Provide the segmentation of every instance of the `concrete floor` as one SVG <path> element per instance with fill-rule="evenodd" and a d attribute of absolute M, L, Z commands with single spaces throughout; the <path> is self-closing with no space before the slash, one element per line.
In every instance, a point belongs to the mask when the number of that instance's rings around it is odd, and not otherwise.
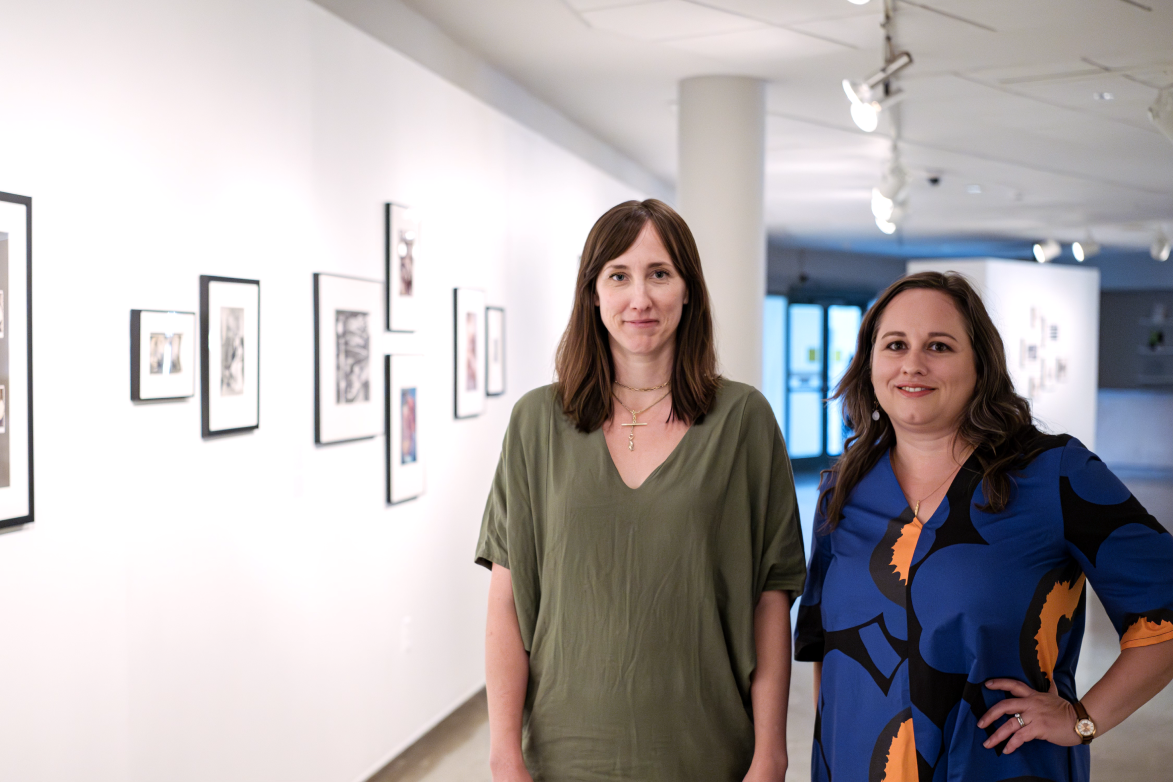
<path fill-rule="evenodd" d="M 483 692 L 477 695 L 374 777 L 369 782 L 492 782 L 488 767 L 488 722 Z M 1136 712 L 1127 722 L 1093 742 L 1092 778 L 1109 782 L 1146 782 L 1173 779 L 1173 685 Z M 791 687 L 788 733 L 790 761 L 786 782 L 809 782 L 813 725 L 812 665 L 796 662 Z M 1089 600 L 1089 614 L 1077 680 L 1078 691 L 1083 693 L 1102 676 L 1118 654 L 1118 638 L 1098 600 L 1093 598 Z M 1144 506 L 1168 528 L 1173 524 L 1173 476 L 1166 474 L 1118 473 Z M 816 498 L 817 476 L 796 476 L 799 503 L 807 541 Z"/>

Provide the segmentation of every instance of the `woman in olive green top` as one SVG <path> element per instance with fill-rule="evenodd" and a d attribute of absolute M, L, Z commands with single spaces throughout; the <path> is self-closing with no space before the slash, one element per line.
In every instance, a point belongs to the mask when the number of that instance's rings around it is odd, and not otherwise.
<path fill-rule="evenodd" d="M 486 670 L 493 779 L 499 781 L 782 782 L 786 770 L 785 723 L 790 670 L 789 602 L 805 585 L 804 555 L 789 460 L 770 406 L 756 389 L 717 376 L 708 299 L 695 242 L 681 217 L 659 201 L 621 203 L 598 220 L 585 243 L 571 319 L 557 354 L 558 383 L 526 393 L 513 411 L 482 525 L 476 561 L 492 569 L 487 630 Z"/>

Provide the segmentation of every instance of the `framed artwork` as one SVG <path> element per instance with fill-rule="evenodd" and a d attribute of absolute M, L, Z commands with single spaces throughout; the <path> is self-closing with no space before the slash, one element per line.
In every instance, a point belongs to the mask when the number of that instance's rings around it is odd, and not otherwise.
<path fill-rule="evenodd" d="M 421 386 L 423 375 L 423 357 L 418 355 L 387 355 L 385 359 L 385 389 L 387 480 L 387 504 L 397 504 L 420 496 L 424 491 L 425 471 L 420 426 L 420 406 L 424 399 Z"/>
<path fill-rule="evenodd" d="M 260 281 L 204 275 L 200 277 L 200 334 L 202 409 L 202 433 L 204 437 L 248 431 L 259 427 L 259 323 Z"/>
<path fill-rule="evenodd" d="M 454 293 L 454 377 L 455 417 L 459 419 L 477 416 L 483 412 L 485 404 L 485 297 L 483 291 L 466 288 L 455 288 Z"/>
<path fill-rule="evenodd" d="M 173 400 L 195 396 L 195 371 L 194 348 L 196 341 L 196 314 L 189 312 L 142 310 L 131 310 L 131 401 Z"/>
<path fill-rule="evenodd" d="M 390 331 L 412 332 L 417 329 L 417 309 L 418 293 L 416 283 L 416 257 L 420 231 L 418 216 L 411 210 L 399 204 L 387 203 L 385 207 L 385 269 L 386 291 L 386 328 Z"/>
<path fill-rule="evenodd" d="M 486 348 L 485 352 L 486 368 L 485 376 L 486 380 L 486 395 L 491 396 L 503 395 L 505 389 L 505 376 L 504 309 L 499 307 L 486 307 Z"/>
<path fill-rule="evenodd" d="M 32 375 L 31 198 L 0 192 L 0 528 L 23 525 L 34 521 L 33 463 Z"/>
<path fill-rule="evenodd" d="M 374 339 L 376 331 L 381 331 L 383 286 L 380 282 L 328 274 L 314 273 L 315 444 L 330 444 L 374 437 L 383 432 L 382 412 L 382 373 L 372 367 L 373 356 L 378 354 Z"/>

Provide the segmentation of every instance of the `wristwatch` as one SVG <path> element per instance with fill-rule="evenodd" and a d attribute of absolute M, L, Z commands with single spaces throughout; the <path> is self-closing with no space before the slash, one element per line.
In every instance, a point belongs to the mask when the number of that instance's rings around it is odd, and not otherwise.
<path fill-rule="evenodd" d="M 1074 700 L 1072 704 L 1077 716 L 1077 720 L 1074 727 L 1075 732 L 1080 738 L 1082 744 L 1089 744 L 1095 738 L 1097 727 L 1080 700 Z"/>

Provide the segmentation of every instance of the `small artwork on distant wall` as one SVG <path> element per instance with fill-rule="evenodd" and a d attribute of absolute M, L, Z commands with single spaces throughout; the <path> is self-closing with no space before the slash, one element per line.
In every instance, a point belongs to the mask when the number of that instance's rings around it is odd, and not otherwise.
<path fill-rule="evenodd" d="M 383 285 L 376 281 L 322 273 L 314 274 L 315 392 L 315 443 L 329 444 L 376 437 L 383 431 L 381 373 L 372 370 L 372 357 L 378 354 L 375 330 L 382 321 Z"/>
<path fill-rule="evenodd" d="M 410 332 L 417 330 L 418 300 L 417 280 L 420 228 L 418 216 L 413 210 L 399 204 L 387 203 L 385 207 L 385 234 L 386 328 L 390 331 Z"/>
<path fill-rule="evenodd" d="M 32 198 L 0 192 L 0 528 L 20 526 L 34 521 L 33 461 L 34 456 L 31 402 L 34 393 L 32 377 L 33 346 L 31 309 L 32 235 Z"/>
<path fill-rule="evenodd" d="M 490 396 L 497 396 L 503 394 L 505 390 L 505 366 L 504 309 L 497 307 L 486 307 L 486 354 L 485 358 L 486 368 L 485 374 L 486 394 Z"/>
<path fill-rule="evenodd" d="M 1057 384 L 1067 383 L 1069 363 L 1060 327 L 1035 305 L 1029 308 L 1029 328 L 1026 332 L 1026 336 L 1020 339 L 1019 356 L 1019 369 L 1026 372 L 1026 397 L 1034 401 L 1042 393 L 1055 391 Z"/>
<path fill-rule="evenodd" d="M 204 275 L 200 277 L 200 330 L 199 345 L 201 357 L 202 431 L 204 437 L 247 431 L 259 427 L 260 331 L 260 281 Z"/>
<path fill-rule="evenodd" d="M 386 418 L 387 503 L 396 504 L 419 496 L 424 492 L 426 432 L 422 424 L 422 414 L 425 397 L 423 381 L 424 360 L 420 355 L 387 355 L 384 360 L 384 379 L 386 390 L 385 414 Z"/>
<path fill-rule="evenodd" d="M 131 310 L 131 400 L 146 401 L 189 398 L 195 395 L 194 348 L 196 341 L 196 314 L 191 312 L 147 310 Z"/>
<path fill-rule="evenodd" d="M 454 295 L 455 418 L 473 417 L 483 412 L 485 403 L 485 308 L 483 291 L 466 288 L 455 288 Z"/>

